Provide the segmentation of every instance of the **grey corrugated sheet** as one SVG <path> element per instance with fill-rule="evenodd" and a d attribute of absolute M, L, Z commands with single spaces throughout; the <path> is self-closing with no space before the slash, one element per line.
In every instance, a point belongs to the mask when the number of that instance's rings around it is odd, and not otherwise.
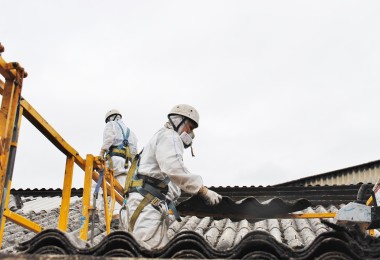
<path fill-rule="evenodd" d="M 23 206 L 21 210 L 19 211 L 26 215 L 30 213 L 39 213 L 43 211 L 46 212 L 59 207 L 61 203 L 62 198 L 58 196 L 56 197 L 30 197 L 29 196 L 28 201 L 23 202 Z M 70 203 L 73 203 L 79 200 L 81 200 L 81 198 L 77 196 L 70 198 Z"/>
<path fill-rule="evenodd" d="M 183 238 L 193 242 L 200 243 L 207 247 L 203 249 L 208 252 L 207 246 L 213 249 L 211 256 L 216 257 L 221 252 L 240 251 L 239 242 L 253 243 L 252 239 L 260 232 L 267 234 L 277 243 L 293 250 L 302 250 L 306 252 L 309 246 L 314 248 L 311 252 L 317 252 L 321 249 L 328 250 L 331 245 L 324 247 L 326 241 L 333 241 L 335 235 L 328 231 L 332 230 L 318 219 L 268 219 L 253 223 L 246 220 L 238 221 L 232 221 L 226 218 L 218 220 L 207 217 L 184 217 L 182 222 L 172 222 L 167 233 L 173 242 L 177 236 L 179 240 L 173 244 L 173 250 L 181 250 L 182 246 L 177 247 L 181 240 L 178 235 L 184 234 Z M 305 198 L 311 202 L 313 206 L 301 211 L 305 213 L 337 212 L 340 207 L 351 201 L 356 199 L 356 195 L 359 185 L 346 185 L 342 186 L 275 187 L 212 187 L 212 189 L 225 196 L 230 196 L 237 201 L 252 195 L 261 202 L 271 198 L 278 197 L 291 201 L 301 198 Z M 17 210 L 18 213 L 38 223 L 45 228 L 56 228 L 59 215 L 60 196 L 47 197 L 53 194 L 60 194 L 58 190 L 12 190 L 21 197 L 22 203 L 28 206 L 22 210 Z M 23 241 L 27 241 L 37 235 L 11 222 L 7 222 L 3 239 L 3 248 L 0 252 L 13 254 L 17 252 L 15 246 Z M 70 207 L 68 233 L 70 238 L 78 238 L 80 225 L 79 221 L 82 209 L 80 197 L 73 197 Z M 106 236 L 104 225 L 102 221 L 96 225 L 95 232 L 94 245 L 102 246 L 109 239 L 117 238 L 117 241 L 125 241 L 129 237 L 121 236 L 119 240 L 117 232 L 112 232 L 117 236 L 103 240 Z M 71 242 L 67 250 L 74 250 L 71 246 L 85 247 L 77 242 Z M 187 232 L 194 232 L 205 240 L 199 241 Z M 49 232 L 45 238 L 49 239 L 60 233 Z M 97 252 L 105 253 L 108 251 L 100 250 L 98 246 L 95 251 L 91 250 L 86 253 Z M 257 240 L 259 244 L 263 242 L 267 243 L 270 239 Z M 195 250 L 188 255 L 196 254 Z M 166 254 L 159 254 L 160 258 Z M 27 196 L 32 193 L 36 196 Z M 114 250 L 119 250 L 117 245 Z M 41 203 L 47 203 L 43 207 Z M 199 254 L 203 257 L 207 255 Z"/>
<path fill-rule="evenodd" d="M 246 220 L 234 222 L 228 219 L 217 220 L 207 217 L 203 218 L 191 217 L 184 217 L 181 222 L 174 221 L 169 227 L 168 234 L 170 238 L 179 233 L 185 231 L 194 231 L 204 237 L 207 242 L 213 247 L 218 250 L 225 250 L 236 246 L 242 238 L 250 232 L 255 230 L 264 231 L 272 235 L 277 241 L 287 245 L 292 248 L 302 248 L 308 245 L 313 241 L 315 237 L 324 232 L 330 230 L 326 225 L 322 224 L 320 219 L 269 219 L 254 223 L 250 223 Z M 33 201 L 30 197 L 24 199 L 30 201 L 23 204 L 32 203 L 40 210 L 31 211 L 29 209 L 26 214 L 21 210 L 16 213 L 28 217 L 45 228 L 56 228 L 59 215 L 59 202 L 55 208 L 50 210 L 41 210 L 42 206 L 38 206 L 39 201 L 46 206 L 50 207 L 57 202 L 59 197 L 51 198 L 51 203 L 46 204 L 46 198 L 35 198 Z M 35 234 L 11 222 L 7 222 L 5 228 L 3 240 L 3 248 L 1 252 L 14 253 L 14 246 L 23 241 L 31 239 Z M 73 198 L 73 202 L 70 207 L 68 232 L 78 236 L 79 232 L 79 221 L 81 213 L 81 200 L 77 198 Z M 314 208 L 310 207 L 302 211 L 306 213 L 321 212 L 335 212 L 339 209 L 334 206 L 326 208 L 319 206 Z M 100 242 L 106 235 L 103 222 L 97 224 L 96 229 L 96 236 L 94 240 L 95 244 Z"/>

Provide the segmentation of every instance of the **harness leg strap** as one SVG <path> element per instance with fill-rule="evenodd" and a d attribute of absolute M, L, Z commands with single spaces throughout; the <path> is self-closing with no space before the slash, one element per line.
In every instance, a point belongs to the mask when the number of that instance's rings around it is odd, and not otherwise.
<path fill-rule="evenodd" d="M 150 194 L 148 193 L 140 203 L 136 209 L 131 217 L 130 221 L 129 230 L 131 232 L 133 231 L 134 227 L 135 224 L 137 219 L 141 212 L 145 207 L 148 204 L 152 201 L 154 197 Z"/>

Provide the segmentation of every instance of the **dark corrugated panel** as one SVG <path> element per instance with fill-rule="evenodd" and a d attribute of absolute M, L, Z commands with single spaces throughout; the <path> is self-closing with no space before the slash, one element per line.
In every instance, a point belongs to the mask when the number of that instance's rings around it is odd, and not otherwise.
<path fill-rule="evenodd" d="M 324 233 L 318 236 L 308 247 L 301 250 L 294 250 L 280 243 L 266 232 L 255 231 L 248 234 L 233 248 L 229 250 L 219 251 L 209 246 L 202 236 L 192 231 L 182 232 L 178 234 L 162 249 L 151 251 L 140 246 L 130 234 L 123 231 L 113 232 L 105 238 L 97 245 L 91 248 L 78 248 L 67 238 L 65 234 L 57 230 L 46 230 L 40 233 L 30 240 L 19 245 L 18 250 L 24 254 L 75 255 L 87 255 L 111 257 L 133 257 L 156 258 L 200 258 L 209 259 L 213 258 L 230 259 L 246 259 L 250 258 L 265 259 L 340 259 L 378 259 L 380 256 L 380 245 L 379 240 L 371 237 L 364 237 L 359 233 L 355 233 L 341 229 Z"/>
<path fill-rule="evenodd" d="M 25 196 L 23 197 L 29 196 L 38 197 L 36 196 L 47 197 L 61 196 L 62 194 L 62 189 L 58 188 L 54 189 L 51 188 L 47 189 L 44 188 L 40 189 L 34 188 L 36 189 L 31 189 L 27 188 L 29 189 L 11 189 L 11 194 L 15 196 Z M 83 188 L 72 188 L 71 191 L 71 196 L 82 196 L 83 194 Z"/>
<path fill-rule="evenodd" d="M 190 217 L 183 218 L 182 222 L 174 222 L 169 228 L 171 241 L 177 237 L 176 243 L 171 242 L 166 246 L 167 253 L 153 253 L 145 250 L 143 254 L 136 249 L 134 242 L 125 237 L 124 232 L 113 232 L 120 235 L 116 238 L 104 235 L 100 222 L 97 227 L 98 231 L 94 248 L 98 248 L 95 255 L 114 256 L 145 257 L 206 258 L 243 258 L 254 257 L 272 259 L 288 259 L 292 257 L 298 259 L 312 259 L 326 254 L 326 257 L 339 257 L 343 255 L 355 259 L 355 255 L 348 251 L 348 255 L 336 248 L 345 248 L 352 238 L 346 237 L 341 242 L 341 237 L 336 238 L 332 236 L 319 238 L 331 230 L 318 219 L 303 220 L 281 219 L 269 219 L 254 223 L 250 223 L 246 221 L 233 222 L 225 216 L 223 220 L 216 220 L 208 217 L 204 218 Z M 359 185 L 348 185 L 344 186 L 270 187 L 216 187 L 210 188 L 224 195 L 232 196 L 232 200 L 227 203 L 234 203 L 238 200 L 254 195 L 256 202 L 242 201 L 249 204 L 266 205 L 263 201 L 275 197 L 279 197 L 281 202 L 290 205 L 295 205 L 297 200 L 301 197 L 306 197 L 310 202 L 315 201 L 318 207 L 305 209 L 303 213 L 311 213 L 331 211 L 336 212 L 338 207 L 331 206 L 342 204 L 333 202 L 340 201 L 349 202 L 355 200 Z M 59 241 L 60 245 L 34 243 L 28 246 L 29 253 L 42 254 L 54 253 L 61 254 L 67 254 L 66 250 L 73 250 L 73 254 L 86 255 L 94 255 L 88 251 L 81 251 L 77 248 L 72 249 L 73 243 L 67 244 L 58 234 L 53 232 L 52 241 Z M 10 247 L 28 239 L 41 238 L 39 233 L 36 237 L 33 233 L 25 233 L 25 230 L 12 223 L 7 223 L 5 230 L 6 237 L 3 241 Z M 45 228 L 55 228 L 58 219 L 59 209 L 27 215 Z M 70 206 L 69 231 L 76 232 L 79 228 L 79 218 L 81 210 L 80 200 Z M 61 189 L 35 190 L 28 191 L 48 195 Z M 376 252 L 372 253 L 364 252 L 368 255 L 376 255 Z M 35 198 L 34 204 L 41 199 Z M 324 209 L 321 205 L 330 205 Z M 104 242 L 112 239 L 112 243 Z M 242 243 L 249 246 L 243 248 Z M 24 195 L 31 196 L 30 192 Z M 184 240 L 179 241 L 178 236 Z M 268 235 L 273 240 L 267 239 Z M 198 235 L 194 236 L 195 231 Z"/>
<path fill-rule="evenodd" d="M 312 205 L 307 199 L 299 199 L 292 203 L 286 202 L 280 198 L 274 198 L 265 203 L 260 203 L 255 197 L 249 197 L 237 202 L 228 197 L 223 197 L 222 201 L 217 205 L 213 206 L 207 205 L 205 201 L 199 196 L 194 196 L 189 199 L 182 202 L 176 207 L 182 216 L 212 217 L 215 219 L 221 219 L 228 218 L 233 221 L 236 221 L 246 219 L 250 221 L 256 221 L 268 218 L 277 218 L 291 212 L 300 211 Z"/>

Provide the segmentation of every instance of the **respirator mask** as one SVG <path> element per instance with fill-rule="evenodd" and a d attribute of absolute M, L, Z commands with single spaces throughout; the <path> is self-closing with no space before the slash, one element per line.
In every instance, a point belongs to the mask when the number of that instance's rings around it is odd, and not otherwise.
<path fill-rule="evenodd" d="M 188 133 L 184 131 L 184 132 L 181 133 L 180 137 L 184 145 L 185 150 L 186 149 L 190 147 L 195 136 L 193 132 L 193 131 L 189 133 Z"/>

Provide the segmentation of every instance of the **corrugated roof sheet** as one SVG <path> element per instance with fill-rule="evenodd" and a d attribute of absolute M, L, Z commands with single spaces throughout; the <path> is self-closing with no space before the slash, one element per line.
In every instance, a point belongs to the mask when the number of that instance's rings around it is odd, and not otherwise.
<path fill-rule="evenodd" d="M 249 233 L 241 239 L 237 245 L 229 249 L 217 250 L 207 242 L 205 242 L 204 237 L 193 231 L 184 231 L 176 234 L 165 247 L 158 250 L 150 251 L 140 246 L 129 233 L 122 231 L 113 232 L 94 247 L 88 248 L 78 248 L 66 234 L 57 230 L 46 230 L 42 232 L 29 241 L 19 245 L 18 249 L 25 254 L 76 255 L 115 257 L 171 258 L 193 258 L 209 259 L 213 258 L 224 259 L 342 259 L 378 259 L 380 256 L 380 247 L 379 240 L 371 237 L 364 237 L 358 232 L 353 232 L 339 228 L 339 229 L 326 232 L 317 237 L 306 247 L 299 249 L 294 249 L 287 246 L 280 242 L 268 232 L 258 231 L 254 231 Z"/>
<path fill-rule="evenodd" d="M 3 242 L 3 249 L 0 253 L 43 253 L 97 255 L 107 256 L 154 257 L 231 258 L 268 257 L 268 259 L 287 259 L 291 257 L 298 259 L 307 259 L 321 256 L 332 252 L 334 257 L 343 256 L 358 259 L 365 254 L 377 256 L 377 252 L 368 253 L 365 245 L 354 250 L 349 245 L 356 241 L 355 238 L 343 237 L 333 232 L 331 228 L 319 219 L 266 219 L 261 221 L 251 222 L 246 220 L 234 221 L 229 218 L 196 217 L 192 216 L 183 217 L 181 222 L 174 221 L 170 226 L 168 232 L 171 242 L 162 250 L 151 252 L 140 247 L 129 234 L 119 231 L 106 235 L 102 215 L 100 223 L 96 223 L 94 245 L 79 244 L 72 238 L 77 238 L 79 234 L 81 207 L 81 199 L 73 196 L 70 208 L 68 233 L 65 235 L 70 242 L 66 241 L 58 230 L 47 230 L 37 235 L 11 222 L 6 223 Z M 334 187 L 299 187 L 298 194 L 308 194 L 311 199 L 317 202 L 318 193 L 325 205 L 313 205 L 299 212 L 308 213 L 337 212 L 339 208 L 356 196 L 358 186 L 336 186 Z M 27 217 L 48 229 L 56 229 L 59 213 L 60 196 L 50 197 L 42 197 L 26 196 L 21 198 L 23 205 L 35 205 L 16 212 Z M 298 188 L 291 189 L 268 187 L 248 187 L 242 188 L 226 187 L 224 191 L 217 191 L 226 194 L 233 194 L 234 198 L 241 198 L 245 194 L 258 194 L 259 201 L 264 201 L 272 194 L 282 194 L 282 198 L 290 198 L 292 204 Z M 325 206 L 329 200 L 339 202 L 334 205 Z M 39 202 L 48 204 L 39 206 Z M 16 247 L 22 242 L 22 247 Z M 311 193 L 306 193 L 309 188 Z"/>
<path fill-rule="evenodd" d="M 238 221 L 232 221 L 228 219 L 217 220 L 209 217 L 200 218 L 194 217 L 183 217 L 181 222 L 176 221 L 171 224 L 168 231 L 168 235 L 172 238 L 175 234 L 187 231 L 194 231 L 200 235 L 213 247 L 217 250 L 224 250 L 231 247 L 236 246 L 241 239 L 250 232 L 260 230 L 273 235 L 278 241 L 288 245 L 292 248 L 301 248 L 308 244 L 311 238 L 315 238 L 318 234 L 329 230 L 325 225 L 321 224 L 319 220 L 279 220 L 274 219 L 251 223 L 246 220 Z M 26 211 L 20 210 L 16 213 L 27 217 L 39 224 L 45 228 L 56 228 L 59 215 L 59 207 L 60 197 L 44 198 L 36 198 L 26 197 L 23 205 L 31 203 L 39 210 L 32 210 L 29 206 Z M 11 222 L 7 222 L 5 227 L 3 243 L 3 252 L 14 252 L 14 246 L 35 236 L 35 234 Z M 68 232 L 78 234 L 80 225 L 79 221 L 81 213 L 81 200 L 77 197 L 72 197 L 73 202 L 70 207 Z M 98 242 L 106 236 L 104 224 L 102 221 L 96 224 L 97 234 L 94 241 Z M 337 211 L 337 207 L 331 207 L 327 209 L 321 207 L 313 208 L 309 207 L 304 212 L 314 212 L 330 210 Z M 48 210 L 42 210 L 45 205 L 52 209 Z M 44 206 L 35 206 L 41 201 Z M 312 233 L 305 231 L 305 225 Z M 298 239 L 287 239 L 290 237 L 295 237 Z M 57 205 L 53 209 L 52 205 Z M 51 202 L 47 202 L 50 198 Z"/>

